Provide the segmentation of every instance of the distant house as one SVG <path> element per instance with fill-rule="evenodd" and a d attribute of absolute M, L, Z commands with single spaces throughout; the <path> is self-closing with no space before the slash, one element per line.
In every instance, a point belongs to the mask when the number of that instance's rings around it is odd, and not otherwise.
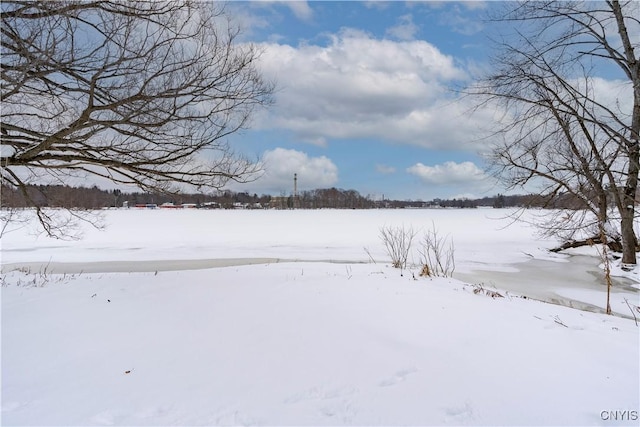
<path fill-rule="evenodd" d="M 164 202 L 166 203 L 162 203 L 159 207 L 163 209 L 185 209 L 196 208 L 199 206 L 198 205 L 194 203 L 190 203 L 176 204 L 169 202 Z"/>
<path fill-rule="evenodd" d="M 165 209 L 173 209 L 182 208 L 182 205 L 176 205 L 173 203 L 169 202 L 165 202 L 160 205 L 160 208 Z"/>
<path fill-rule="evenodd" d="M 220 203 L 216 202 L 204 202 L 200 207 L 200 208 L 207 209 L 216 209 L 221 208 L 221 207 Z"/>

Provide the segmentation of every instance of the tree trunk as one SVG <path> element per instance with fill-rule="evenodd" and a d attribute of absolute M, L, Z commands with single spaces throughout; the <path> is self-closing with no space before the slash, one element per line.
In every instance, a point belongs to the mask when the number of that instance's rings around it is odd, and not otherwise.
<path fill-rule="evenodd" d="M 622 249 L 622 259 L 623 269 L 627 266 L 630 268 L 637 264 L 636 251 L 638 244 L 634 229 L 634 222 L 635 210 L 632 204 L 626 206 L 623 212 L 621 223 Z"/>
<path fill-rule="evenodd" d="M 638 75 L 638 80 L 634 82 L 634 108 L 632 120 L 631 135 L 628 151 L 628 157 L 627 178 L 624 189 L 623 201 L 624 205 L 621 214 L 621 230 L 623 246 L 623 254 L 622 263 L 631 266 L 637 265 L 636 252 L 638 244 L 634 228 L 635 207 L 636 197 L 638 186 L 638 177 L 640 170 L 640 78 Z"/>
<path fill-rule="evenodd" d="M 633 82 L 634 86 L 634 104 L 632 117 L 630 141 L 628 145 L 628 155 L 627 178 L 624 189 L 623 201 L 624 205 L 621 214 L 621 228 L 623 248 L 623 259 L 622 257 L 623 269 L 626 265 L 630 267 L 637 265 L 636 252 L 638 243 L 634 228 L 634 224 L 636 196 L 638 188 L 638 178 L 640 170 L 640 62 L 634 68 L 635 78 Z"/>
<path fill-rule="evenodd" d="M 588 239 L 580 240 L 573 240 L 566 242 L 560 246 L 549 250 L 556 253 L 568 249 L 572 248 L 576 248 L 586 246 L 592 246 L 596 244 L 601 244 L 606 242 L 606 244 L 611 251 L 617 252 L 621 252 L 623 247 L 620 241 L 613 239 L 607 238 L 604 242 L 601 236 L 594 236 Z"/>
<path fill-rule="evenodd" d="M 627 74 L 633 85 L 633 106 L 629 139 L 627 143 L 628 160 L 627 177 L 624 188 L 623 203 L 621 215 L 621 228 L 623 248 L 623 267 L 627 266 L 631 267 L 637 265 L 636 252 L 638 244 L 633 225 L 635 213 L 635 200 L 638 187 L 638 178 L 640 169 L 640 58 L 636 58 L 636 52 L 629 36 L 621 6 L 618 1 L 612 1 L 610 5 L 617 23 L 617 28 L 624 51 L 624 56 L 628 65 L 626 69 Z"/>

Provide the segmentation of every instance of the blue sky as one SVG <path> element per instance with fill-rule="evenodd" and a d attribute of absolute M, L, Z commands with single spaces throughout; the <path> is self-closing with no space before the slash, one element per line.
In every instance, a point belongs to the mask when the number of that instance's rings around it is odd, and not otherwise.
<path fill-rule="evenodd" d="M 265 173 L 257 182 L 229 188 L 253 193 L 286 194 L 291 193 L 293 173 L 297 173 L 300 189 L 335 187 L 353 189 L 376 198 L 421 199 L 468 196 L 483 198 L 503 190 L 485 175 L 481 154 L 483 147 L 478 140 L 480 129 L 489 121 L 490 111 L 470 116 L 471 101 L 460 99 L 450 88 L 468 83 L 474 71 L 482 68 L 487 62 L 486 30 L 482 20 L 492 3 L 478 2 L 230 2 L 228 11 L 243 28 L 242 41 L 256 44 L 262 51 L 259 65 L 265 77 L 276 82 L 275 106 L 256 114 L 250 129 L 231 138 L 235 149 L 251 157 L 263 157 Z"/>

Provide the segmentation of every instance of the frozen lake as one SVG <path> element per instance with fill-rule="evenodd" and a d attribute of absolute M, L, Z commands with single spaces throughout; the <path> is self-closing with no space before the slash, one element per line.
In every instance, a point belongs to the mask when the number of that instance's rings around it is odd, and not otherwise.
<path fill-rule="evenodd" d="M 557 243 L 537 238 L 535 229 L 525 223 L 518 223 L 508 226 L 511 221 L 506 217 L 511 211 L 487 209 L 467 210 L 303 210 L 296 211 L 154 210 L 129 210 L 102 210 L 102 221 L 105 226 L 101 231 L 82 223 L 82 239 L 69 241 L 57 240 L 34 234 L 35 226 L 25 226 L 2 237 L 3 264 L 31 262 L 79 262 L 177 260 L 232 258 L 275 258 L 308 260 L 387 261 L 388 257 L 380 238 L 380 229 L 384 226 L 398 226 L 411 227 L 417 233 L 413 249 L 417 248 L 421 234 L 435 226 L 441 236 L 449 237 L 454 241 L 457 270 L 463 272 L 478 269 L 501 270 L 514 263 L 535 259 L 564 260 L 564 256 L 550 253 L 546 250 Z M 415 249 L 409 257 L 409 263 L 419 263 L 419 256 Z M 533 211 L 528 216 L 539 214 Z"/>
<path fill-rule="evenodd" d="M 2 269 L 28 268 L 34 272 L 44 268 L 53 273 L 135 272 L 198 269 L 229 266 L 283 262 L 325 261 L 343 263 L 390 262 L 380 238 L 380 228 L 384 226 L 399 226 L 410 227 L 417 232 L 409 260 L 416 276 L 419 271 L 420 256 L 418 251 L 422 234 L 435 226 L 441 236 L 452 239 L 455 246 L 456 271 L 454 277 L 472 284 L 477 283 L 542 300 L 597 311 L 602 307 L 606 290 L 597 252 L 592 247 L 572 255 L 555 254 L 547 251 L 559 243 L 551 239 L 540 239 L 535 228 L 525 222 L 512 223 L 507 209 L 443 210 L 404 209 L 400 210 L 304 210 L 293 211 L 190 210 L 146 210 L 128 209 L 101 211 L 104 229 L 98 230 L 84 224 L 82 240 L 62 241 L 35 235 L 33 226 L 28 226 L 7 234 L 2 240 Z M 625 297 L 638 306 L 639 301 L 638 280 L 617 277 L 613 280 L 614 310 L 629 316 L 628 308 L 623 303 Z M 533 210 L 525 213 L 524 219 L 529 222 L 545 211 Z"/>

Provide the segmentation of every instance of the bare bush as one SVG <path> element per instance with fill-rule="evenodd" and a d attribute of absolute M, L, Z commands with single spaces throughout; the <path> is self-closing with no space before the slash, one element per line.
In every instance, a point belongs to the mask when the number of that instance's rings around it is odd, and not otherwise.
<path fill-rule="evenodd" d="M 421 242 L 421 246 L 418 251 L 420 253 L 422 268 L 420 275 L 430 277 L 451 277 L 455 269 L 454 250 L 453 240 L 448 236 L 440 236 L 434 223 L 431 229 L 425 233 Z"/>
<path fill-rule="evenodd" d="M 473 289 L 473 293 L 476 295 L 481 295 L 488 296 L 495 299 L 496 298 L 504 298 L 504 296 L 497 291 L 492 290 L 484 287 L 483 284 L 474 284 L 472 285 L 471 285 Z"/>
<path fill-rule="evenodd" d="M 406 268 L 407 261 L 413 239 L 417 233 L 412 227 L 407 227 L 403 226 L 385 226 L 380 228 L 380 236 L 392 261 L 393 268 Z"/>
<path fill-rule="evenodd" d="M 67 283 L 80 277 L 80 274 L 53 274 L 48 263 L 39 268 L 38 270 L 34 270 L 30 267 L 23 267 L 13 270 L 7 271 L 0 274 L 0 287 L 4 288 L 11 286 L 24 287 L 28 288 L 35 287 L 41 288 L 50 284 L 61 283 Z"/>

